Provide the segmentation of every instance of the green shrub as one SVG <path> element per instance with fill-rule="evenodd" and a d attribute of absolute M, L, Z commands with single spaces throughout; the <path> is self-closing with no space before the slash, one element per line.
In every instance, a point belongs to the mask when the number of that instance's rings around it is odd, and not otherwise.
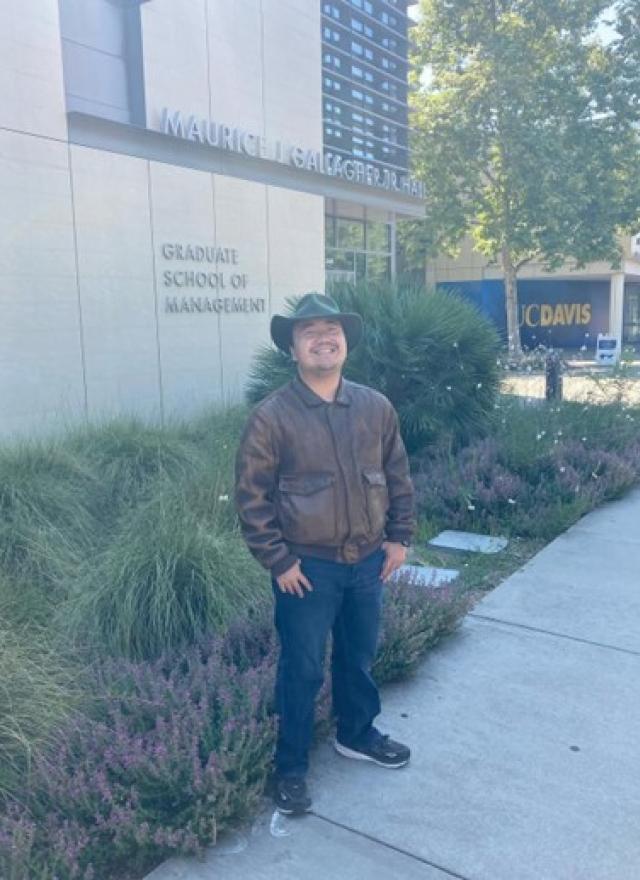
<path fill-rule="evenodd" d="M 484 430 L 495 399 L 498 381 L 497 359 L 498 337 L 492 325 L 471 304 L 454 294 L 382 283 L 337 286 L 330 291 L 343 310 L 362 314 L 365 330 L 363 342 L 350 354 L 345 369 L 346 378 L 375 388 L 387 396 L 396 408 L 407 448 L 413 450 L 446 435 L 461 443 Z M 249 401 L 256 403 L 292 376 L 295 368 L 290 359 L 272 348 L 262 348 L 252 366 L 247 392 Z"/>
<path fill-rule="evenodd" d="M 619 405 L 545 404 L 524 407 L 516 401 L 504 397 L 496 410 L 496 422 L 490 437 L 477 440 L 454 453 L 445 448 L 427 450 L 413 459 L 414 481 L 418 508 L 423 518 L 439 523 L 441 527 L 496 532 L 535 538 L 551 539 L 601 502 L 616 498 L 640 479 L 640 410 Z"/>
<path fill-rule="evenodd" d="M 439 642 L 441 638 L 454 631 L 470 608 L 470 597 L 458 586 L 434 589 L 427 588 L 416 578 L 409 574 L 388 583 L 385 587 L 382 627 L 380 644 L 373 670 L 374 676 L 379 683 L 401 680 L 414 671 L 430 648 Z"/>

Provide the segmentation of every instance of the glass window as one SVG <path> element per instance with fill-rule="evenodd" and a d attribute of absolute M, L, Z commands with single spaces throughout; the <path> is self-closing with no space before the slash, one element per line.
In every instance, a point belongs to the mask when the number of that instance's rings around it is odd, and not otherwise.
<path fill-rule="evenodd" d="M 390 224 L 377 221 L 367 221 L 366 226 L 366 249 L 369 251 L 382 251 L 389 252 L 391 245 L 391 235 Z"/>
<path fill-rule="evenodd" d="M 624 310 L 623 341 L 629 343 L 636 343 L 640 342 L 640 284 L 634 283 L 626 283 L 625 288 Z"/>
<path fill-rule="evenodd" d="M 343 251 L 334 249 L 327 251 L 325 262 L 326 267 L 333 270 L 354 271 L 354 251 Z"/>
<path fill-rule="evenodd" d="M 366 255 L 363 253 L 355 253 L 355 269 L 356 281 L 364 280 L 366 277 Z"/>
<path fill-rule="evenodd" d="M 330 248 L 336 247 L 335 216 L 325 215 L 325 247 Z"/>
<path fill-rule="evenodd" d="M 378 255 L 367 255 L 367 278 L 374 281 L 381 280 L 388 280 L 391 276 L 391 261 L 389 257 Z"/>
<path fill-rule="evenodd" d="M 357 249 L 364 250 L 364 237 L 365 229 L 363 221 L 341 218 L 337 218 L 336 222 L 337 238 L 337 246 L 342 248 Z"/>

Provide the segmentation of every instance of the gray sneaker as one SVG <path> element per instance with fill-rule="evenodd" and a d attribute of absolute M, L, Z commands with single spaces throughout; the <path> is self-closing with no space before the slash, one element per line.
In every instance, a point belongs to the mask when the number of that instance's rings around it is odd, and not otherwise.
<path fill-rule="evenodd" d="M 380 766 L 388 768 L 395 769 L 405 766 L 410 761 L 410 749 L 405 745 L 392 740 L 389 736 L 378 733 L 372 737 L 370 742 L 362 746 L 347 746 L 337 740 L 334 741 L 334 746 L 337 752 L 343 756 L 357 760 L 370 761 Z"/>
<path fill-rule="evenodd" d="M 307 787 L 304 778 L 298 777 L 282 777 L 274 779 L 273 790 L 273 798 L 275 805 L 279 812 L 288 815 L 297 815 L 305 813 L 311 809 L 312 802 L 307 790 Z"/>

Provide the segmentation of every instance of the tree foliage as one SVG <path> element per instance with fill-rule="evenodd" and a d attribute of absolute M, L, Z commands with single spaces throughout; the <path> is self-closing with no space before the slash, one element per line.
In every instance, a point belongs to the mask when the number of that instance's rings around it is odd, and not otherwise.
<path fill-rule="evenodd" d="M 640 218 L 640 187 L 637 182 L 638 137 L 634 124 L 638 118 L 638 72 L 624 52 L 637 47 L 637 2 L 624 2 L 625 34 L 608 46 L 597 39 L 597 23 L 609 4 L 600 0 L 421 0 L 421 21 L 415 32 L 417 68 L 428 66 L 432 77 L 413 97 L 415 171 L 426 181 L 428 192 L 428 220 L 408 223 L 403 234 L 407 252 L 423 259 L 425 250 L 453 252 L 463 236 L 470 235 L 477 250 L 503 267 L 507 294 L 507 324 L 511 348 L 520 351 L 517 312 L 517 273 L 527 262 L 536 261 L 553 270 L 571 258 L 579 265 L 598 259 L 616 263 L 620 257 L 619 232 Z"/>

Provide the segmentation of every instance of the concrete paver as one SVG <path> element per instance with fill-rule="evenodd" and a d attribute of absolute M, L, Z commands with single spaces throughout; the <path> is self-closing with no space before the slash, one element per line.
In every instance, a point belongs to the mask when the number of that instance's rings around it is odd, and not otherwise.
<path fill-rule="evenodd" d="M 275 880 L 358 877 L 481 880 L 637 880 L 640 875 L 640 685 L 640 490 L 589 515 L 551 544 L 480 603 L 459 631 L 434 650 L 412 680 L 385 689 L 380 727 L 413 747 L 412 764 L 396 772 L 339 757 L 327 743 L 315 752 L 310 780 L 315 814 L 299 820 L 282 820 L 287 837 L 273 837 L 269 832 L 270 808 L 234 854 L 212 848 L 204 862 L 174 859 L 149 876 L 155 880 L 201 880 L 205 878 Z"/>
<path fill-rule="evenodd" d="M 640 492 L 634 492 L 632 496 L 593 512 L 551 543 L 483 600 L 476 612 L 481 615 L 527 626 L 535 627 L 640 653 Z"/>
<path fill-rule="evenodd" d="M 269 833 L 270 815 L 265 815 L 246 835 L 246 839 L 236 836 L 237 846 L 221 852 L 214 848 L 208 851 L 204 860 L 199 862 L 193 859 L 174 859 L 149 874 L 147 880 L 257 880 L 271 880 L 276 877 L 282 880 L 334 880 L 338 878 L 361 880 L 372 878 L 401 878 L 405 880 L 450 880 L 451 876 L 411 856 L 339 827 L 313 815 L 282 821 L 288 835 L 274 838 Z"/>
<path fill-rule="evenodd" d="M 474 619 L 434 654 L 413 681 L 385 692 L 384 729 L 413 745 L 412 765 L 397 773 L 341 759 L 324 746 L 312 773 L 316 811 L 474 880 L 636 880 L 640 874 L 640 853 L 638 781 L 640 777 L 640 702 L 637 698 L 640 657 Z"/>

